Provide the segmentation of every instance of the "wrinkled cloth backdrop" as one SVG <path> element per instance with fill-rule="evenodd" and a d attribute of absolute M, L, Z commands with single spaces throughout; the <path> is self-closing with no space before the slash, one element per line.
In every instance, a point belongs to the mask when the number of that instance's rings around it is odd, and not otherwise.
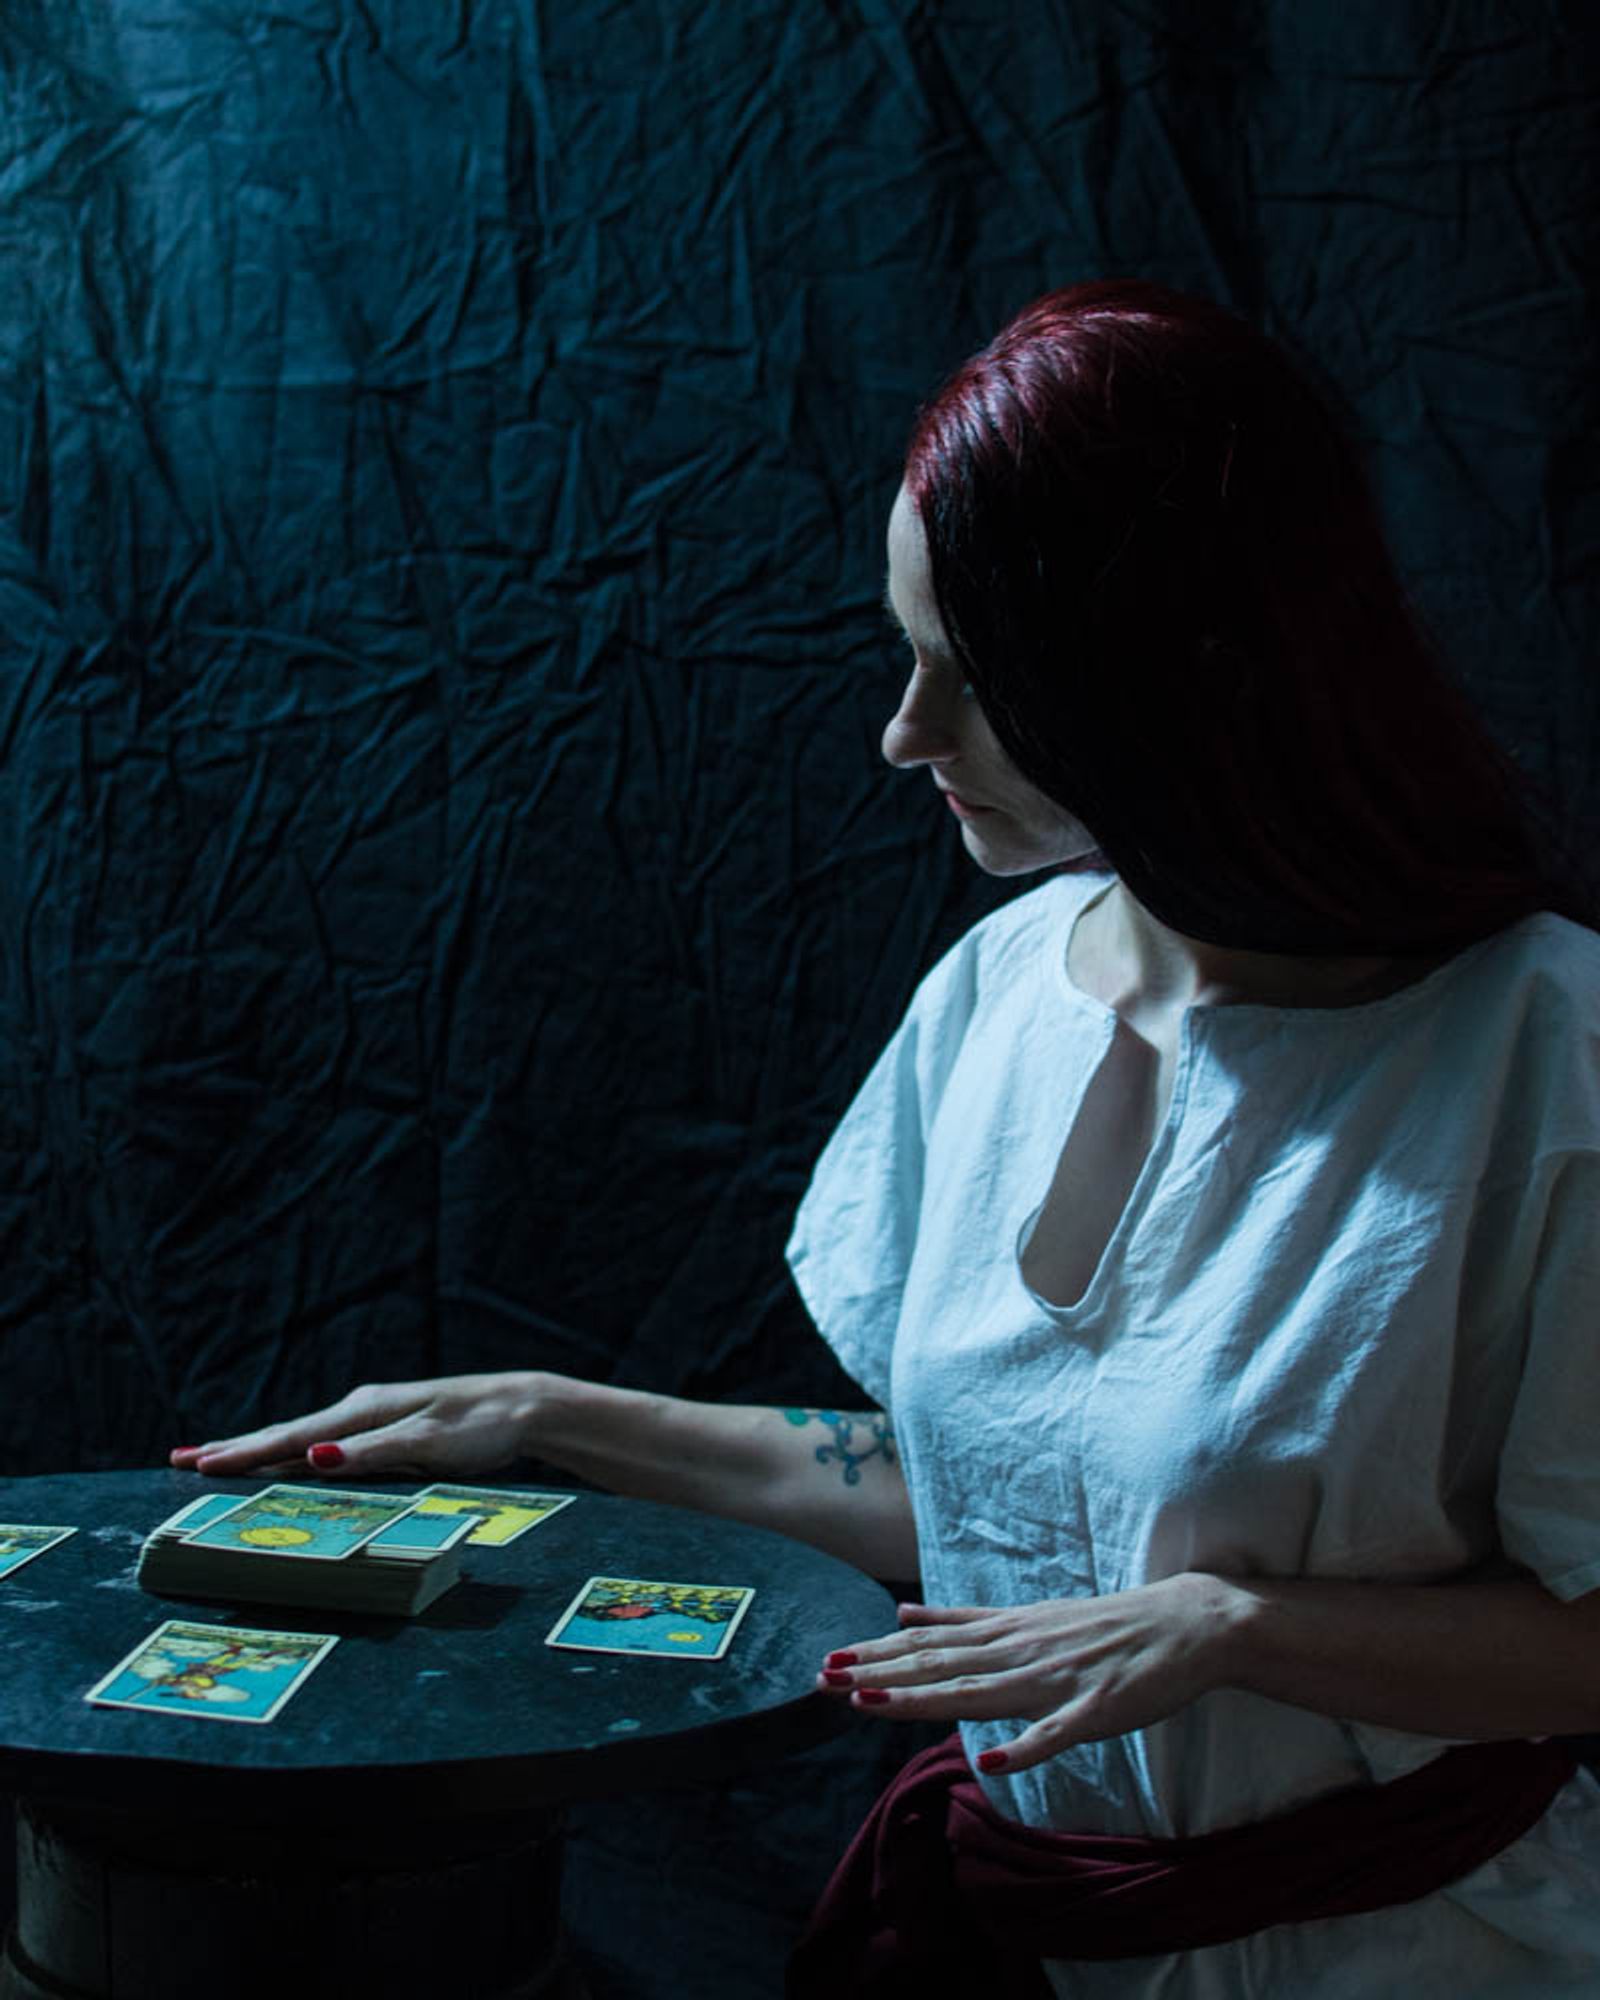
<path fill-rule="evenodd" d="M 1010 312 L 1046 286 L 1097 273 L 1143 273 L 1218 296 L 1308 351 L 1355 413 L 1417 598 L 1498 733 L 1546 785 L 1569 839 L 1597 838 L 1594 388 L 1596 14 L 1583 2 L 1020 0 L 600 0 L 554 8 L 532 0 L 6 0 L 0 23 L 0 1280 L 0 1465 L 6 1473 L 156 1463 L 168 1445 L 318 1403 L 358 1379 L 537 1364 L 717 1399 L 824 1402 L 853 1395 L 807 1327 L 779 1254 L 812 1158 L 932 956 L 1005 891 L 974 876 L 927 785 L 894 780 L 875 753 L 901 668 L 879 607 L 883 525 L 915 401 Z M 770 1993 L 786 1936 L 899 1746 L 871 1733 L 740 1788 L 587 1812 L 574 1839 L 573 1916 L 634 1897 L 633 1944 L 594 1939 L 596 1991 Z"/>

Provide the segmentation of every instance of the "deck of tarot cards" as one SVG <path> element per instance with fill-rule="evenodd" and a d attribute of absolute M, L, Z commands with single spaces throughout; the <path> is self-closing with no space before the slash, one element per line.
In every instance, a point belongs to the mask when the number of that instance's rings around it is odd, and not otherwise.
<path fill-rule="evenodd" d="M 402 1616 L 420 1612 L 457 1581 L 460 1573 L 460 1546 L 482 1517 L 457 1511 L 430 1511 L 426 1494 L 412 1498 L 293 1484 L 275 1484 L 253 1494 L 208 1493 L 191 1502 L 152 1531 L 141 1548 L 136 1580 L 159 1595 Z"/>

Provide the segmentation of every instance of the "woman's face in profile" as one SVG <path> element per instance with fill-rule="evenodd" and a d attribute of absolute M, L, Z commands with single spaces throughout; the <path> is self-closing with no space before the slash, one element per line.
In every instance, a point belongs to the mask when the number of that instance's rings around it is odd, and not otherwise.
<path fill-rule="evenodd" d="M 902 485 L 889 519 L 887 601 L 912 646 L 914 665 L 897 710 L 882 736 L 883 756 L 898 769 L 927 768 L 948 809 L 959 819 L 966 850 L 985 872 L 1001 876 L 1024 874 L 1093 853 L 1096 843 L 1086 829 L 1018 773 L 999 744 L 948 646 L 933 589 L 925 536 L 915 508 Z"/>

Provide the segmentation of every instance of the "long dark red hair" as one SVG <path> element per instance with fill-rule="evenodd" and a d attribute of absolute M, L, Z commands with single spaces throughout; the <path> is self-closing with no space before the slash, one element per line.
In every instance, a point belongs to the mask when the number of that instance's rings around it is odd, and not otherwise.
<path fill-rule="evenodd" d="M 1462 946 L 1540 908 L 1597 923 L 1588 887 L 1550 849 L 1525 782 L 1439 664 L 1405 598 L 1356 452 L 1320 395 L 1281 348 L 1220 307 L 1141 281 L 1114 279 L 1056 290 L 1027 307 L 920 411 L 909 446 L 905 482 L 926 531 L 934 590 L 948 638 L 1005 750 L 1024 775 L 1086 826 L 1131 892 L 1163 922 L 1198 940 L 1245 949 L 1305 954 L 1414 953 Z"/>

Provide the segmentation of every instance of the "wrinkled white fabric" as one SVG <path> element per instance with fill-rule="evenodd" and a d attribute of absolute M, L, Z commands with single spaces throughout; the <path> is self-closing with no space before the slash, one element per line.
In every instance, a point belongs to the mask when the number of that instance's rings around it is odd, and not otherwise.
<path fill-rule="evenodd" d="M 1480 942 L 1402 992 L 1357 1007 L 1193 1006 L 1184 1014 L 1171 1107 L 1086 1294 L 1073 1308 L 1047 1304 L 1026 1286 L 1018 1261 L 1080 1100 L 1111 1040 L 1116 1016 L 1067 975 L 1070 929 L 1107 877 L 1064 876 L 1019 897 L 972 929 L 930 974 L 825 1150 L 799 1212 L 788 1255 L 806 1305 L 847 1370 L 893 1417 L 915 1508 L 926 1602 L 997 1605 L 1124 1590 L 1181 1570 L 1419 1582 L 1512 1563 L 1567 1600 L 1600 1584 L 1600 936 L 1546 912 Z M 1047 1967 L 1057 1992 L 1080 2000 L 1313 2000 L 1397 1994 L 1499 2000 L 1600 1992 L 1600 1783 L 1583 1771 L 1528 1836 L 1444 1893 L 1369 1916 L 1290 1926 L 1181 1956 Z M 982 1782 L 997 1808 L 1034 1825 L 1178 1836 L 1254 1819 L 1355 1781 L 1393 1777 L 1440 1753 L 1445 1741 L 1332 1719 L 1227 1689 L 1153 1728 L 1067 1751 L 1035 1769 Z M 1005 1722 L 962 1726 L 970 1756 L 1015 1732 Z"/>

